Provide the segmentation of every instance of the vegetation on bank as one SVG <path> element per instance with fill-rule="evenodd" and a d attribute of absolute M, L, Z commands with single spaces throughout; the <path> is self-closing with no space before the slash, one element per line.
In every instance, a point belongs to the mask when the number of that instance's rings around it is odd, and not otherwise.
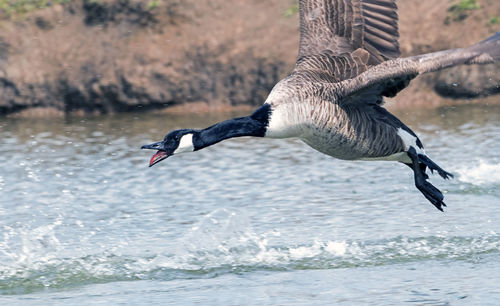
<path fill-rule="evenodd" d="M 61 4 L 69 2 L 74 0 L 0 0 L 0 17 L 10 17 L 21 14 L 27 13 L 34 10 L 46 8 L 52 5 L 57 4 Z"/>
<path fill-rule="evenodd" d="M 449 7 L 448 10 L 448 15 L 445 21 L 445 23 L 449 23 L 452 21 L 461 21 L 468 17 L 470 11 L 480 9 L 481 7 L 478 1 L 476 0 L 461 0 L 457 2 L 456 2 Z"/>
<path fill-rule="evenodd" d="M 291 6 L 286 9 L 283 14 L 284 17 L 290 17 L 297 13 L 299 9 L 298 2 L 297 0 L 293 0 Z"/>
<path fill-rule="evenodd" d="M 72 2 L 76 2 L 76 0 L 0 0 L 0 18 L 9 18 L 31 12 L 39 9 L 43 9 L 58 4 L 64 4 Z M 164 0 L 150 0 L 148 1 L 144 1 L 145 6 L 148 10 L 152 10 L 158 7 Z M 101 4 L 107 2 L 106 0 L 85 0 L 84 2 L 88 4 Z M 130 0 L 118 0 L 121 5 L 128 4 L 132 1 Z"/>

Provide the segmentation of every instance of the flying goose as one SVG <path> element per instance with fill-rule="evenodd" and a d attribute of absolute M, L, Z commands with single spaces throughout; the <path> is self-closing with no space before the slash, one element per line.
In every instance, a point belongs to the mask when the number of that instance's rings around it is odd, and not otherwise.
<path fill-rule="evenodd" d="M 440 211 L 445 206 L 443 194 L 428 181 L 427 168 L 446 179 L 454 176 L 441 168 L 426 155 L 421 141 L 414 132 L 382 106 L 384 97 L 393 97 L 407 86 L 411 80 L 420 74 L 462 64 L 485 64 L 500 60 L 500 32 L 485 40 L 470 47 L 400 58 L 397 8 L 395 0 L 299 0 L 300 28 L 300 46 L 295 68 L 290 75 L 277 83 L 262 106 L 250 115 L 221 122 L 202 130 L 182 129 L 169 132 L 162 141 L 142 146 L 142 149 L 158 150 L 149 161 L 152 166 L 172 155 L 199 150 L 229 138 L 245 136 L 280 138 L 297 137 L 316 150 L 336 158 L 347 160 L 381 160 L 402 162 L 413 170 L 416 188 Z"/>

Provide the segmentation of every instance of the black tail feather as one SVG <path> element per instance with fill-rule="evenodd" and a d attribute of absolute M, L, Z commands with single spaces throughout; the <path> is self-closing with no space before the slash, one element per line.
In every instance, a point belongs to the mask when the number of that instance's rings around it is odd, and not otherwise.
<path fill-rule="evenodd" d="M 431 171 L 432 174 L 434 170 L 438 172 L 439 175 L 445 179 L 453 178 L 454 176 L 450 173 L 444 170 L 435 163 L 428 157 L 427 156 L 422 154 L 418 154 L 418 160 L 422 163 L 426 165 Z"/>

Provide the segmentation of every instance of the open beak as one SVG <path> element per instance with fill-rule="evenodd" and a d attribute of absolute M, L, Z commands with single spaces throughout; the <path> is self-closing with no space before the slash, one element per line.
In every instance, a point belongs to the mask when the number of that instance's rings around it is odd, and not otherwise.
<path fill-rule="evenodd" d="M 150 149 L 159 150 L 151 157 L 150 161 L 149 166 L 150 167 L 156 164 L 165 159 L 169 156 L 166 151 L 161 150 L 163 147 L 162 142 L 158 142 L 151 144 L 142 146 L 141 149 Z"/>

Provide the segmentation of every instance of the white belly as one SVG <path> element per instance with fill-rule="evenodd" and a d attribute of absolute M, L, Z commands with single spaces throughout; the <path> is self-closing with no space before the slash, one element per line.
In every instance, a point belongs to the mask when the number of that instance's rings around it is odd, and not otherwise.
<path fill-rule="evenodd" d="M 380 157 L 360 158 L 359 160 L 370 161 L 396 161 L 406 163 L 411 163 L 411 160 L 406 152 L 398 152 L 400 153 L 393 154 L 388 156 Z"/>

